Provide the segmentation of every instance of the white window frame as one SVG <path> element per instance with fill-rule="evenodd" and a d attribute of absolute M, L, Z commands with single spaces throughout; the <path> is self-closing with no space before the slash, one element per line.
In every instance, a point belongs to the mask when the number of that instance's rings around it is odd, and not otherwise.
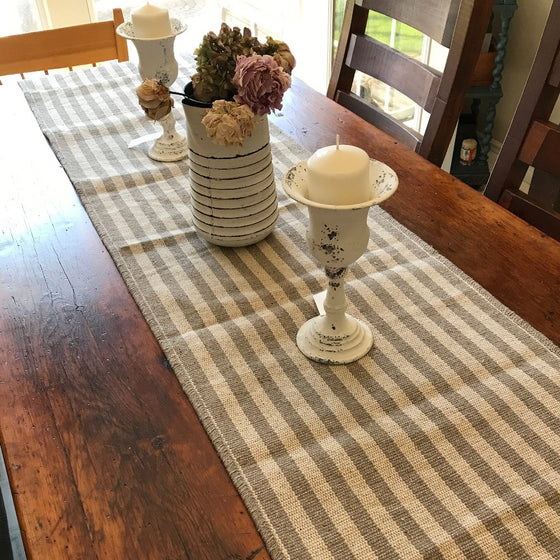
<path fill-rule="evenodd" d="M 35 0 L 41 22 L 44 29 L 48 29 L 88 23 L 96 21 L 95 12 L 92 0 L 73 0 L 69 2 L 68 0 Z"/>

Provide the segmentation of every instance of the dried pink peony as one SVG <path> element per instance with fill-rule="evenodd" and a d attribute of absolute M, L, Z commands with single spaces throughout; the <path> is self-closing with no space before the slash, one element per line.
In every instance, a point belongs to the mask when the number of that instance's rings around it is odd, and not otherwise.
<path fill-rule="evenodd" d="M 202 119 L 202 124 L 205 126 L 208 136 L 213 139 L 214 143 L 225 146 L 236 145 L 242 145 L 244 138 L 251 136 L 254 126 L 254 114 L 247 105 L 240 105 L 233 101 L 215 100 L 211 108 Z"/>
<path fill-rule="evenodd" d="M 291 85 L 291 76 L 279 66 L 271 55 L 254 55 L 247 57 L 242 55 L 237 58 L 236 69 L 231 83 L 237 88 L 237 94 L 233 97 L 238 103 L 248 105 L 255 114 L 262 115 L 268 114 L 277 109 L 281 109 L 283 94 Z"/>

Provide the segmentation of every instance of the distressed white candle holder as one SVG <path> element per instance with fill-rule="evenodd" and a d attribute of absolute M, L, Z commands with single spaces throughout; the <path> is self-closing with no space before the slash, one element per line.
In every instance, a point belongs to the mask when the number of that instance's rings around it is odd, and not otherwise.
<path fill-rule="evenodd" d="M 170 18 L 172 35 L 158 38 L 142 38 L 136 36 L 132 22 L 128 21 L 118 25 L 116 32 L 127 40 L 131 40 L 135 46 L 138 53 L 139 61 L 138 70 L 142 79 L 154 79 L 170 89 L 178 75 L 178 65 L 174 53 L 174 45 L 175 37 L 185 31 L 187 26 L 174 18 Z M 171 112 L 157 122 L 163 127 L 163 133 L 155 142 L 147 154 L 154 160 L 167 162 L 178 161 L 187 156 L 188 150 L 186 138 L 177 132 L 175 128 L 175 118 Z"/>
<path fill-rule="evenodd" d="M 397 190 L 398 178 L 392 169 L 379 161 L 370 160 L 370 191 L 368 200 L 361 203 L 341 206 L 314 202 L 308 198 L 308 184 L 307 161 L 301 162 L 288 171 L 283 179 L 283 188 L 289 197 L 307 206 L 309 217 L 307 232 L 307 243 L 312 255 L 325 270 L 329 282 L 324 304 L 324 313 L 310 319 L 299 328 L 296 340 L 299 349 L 308 358 L 318 362 L 330 364 L 346 364 L 362 358 L 373 347 L 373 335 L 368 325 L 346 313 L 347 303 L 344 287 L 344 277 L 348 267 L 365 252 L 369 239 L 369 228 L 367 222 L 369 208 L 384 201 Z"/>

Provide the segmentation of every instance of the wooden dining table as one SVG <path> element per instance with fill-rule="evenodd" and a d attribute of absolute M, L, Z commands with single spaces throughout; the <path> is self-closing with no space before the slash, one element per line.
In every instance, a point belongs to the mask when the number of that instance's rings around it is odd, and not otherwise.
<path fill-rule="evenodd" d="M 255 525 L 161 349 L 100 238 L 64 170 L 42 134 L 18 86 L 1 86 L 0 194 L 0 440 L 22 542 L 28 559 L 131 559 L 264 560 L 270 558 Z M 555 343 L 560 345 L 560 244 L 306 85 L 296 78 L 284 101 L 284 107 L 269 120 L 310 152 L 333 143 L 335 133 L 392 167 L 400 178 L 398 191 L 381 207 L 443 255 L 510 309 Z M 101 424 L 96 421 L 103 414 L 111 415 L 111 422 Z"/>

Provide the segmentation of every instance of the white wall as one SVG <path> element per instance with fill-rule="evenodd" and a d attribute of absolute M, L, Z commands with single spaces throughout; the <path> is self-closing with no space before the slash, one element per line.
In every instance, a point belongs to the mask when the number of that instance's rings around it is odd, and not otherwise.
<path fill-rule="evenodd" d="M 518 0 L 518 8 L 513 17 L 511 24 L 502 81 L 503 97 L 498 103 L 493 134 L 494 139 L 501 144 L 507 132 L 518 102 L 525 86 L 528 75 L 552 4 L 552 0 Z"/>

